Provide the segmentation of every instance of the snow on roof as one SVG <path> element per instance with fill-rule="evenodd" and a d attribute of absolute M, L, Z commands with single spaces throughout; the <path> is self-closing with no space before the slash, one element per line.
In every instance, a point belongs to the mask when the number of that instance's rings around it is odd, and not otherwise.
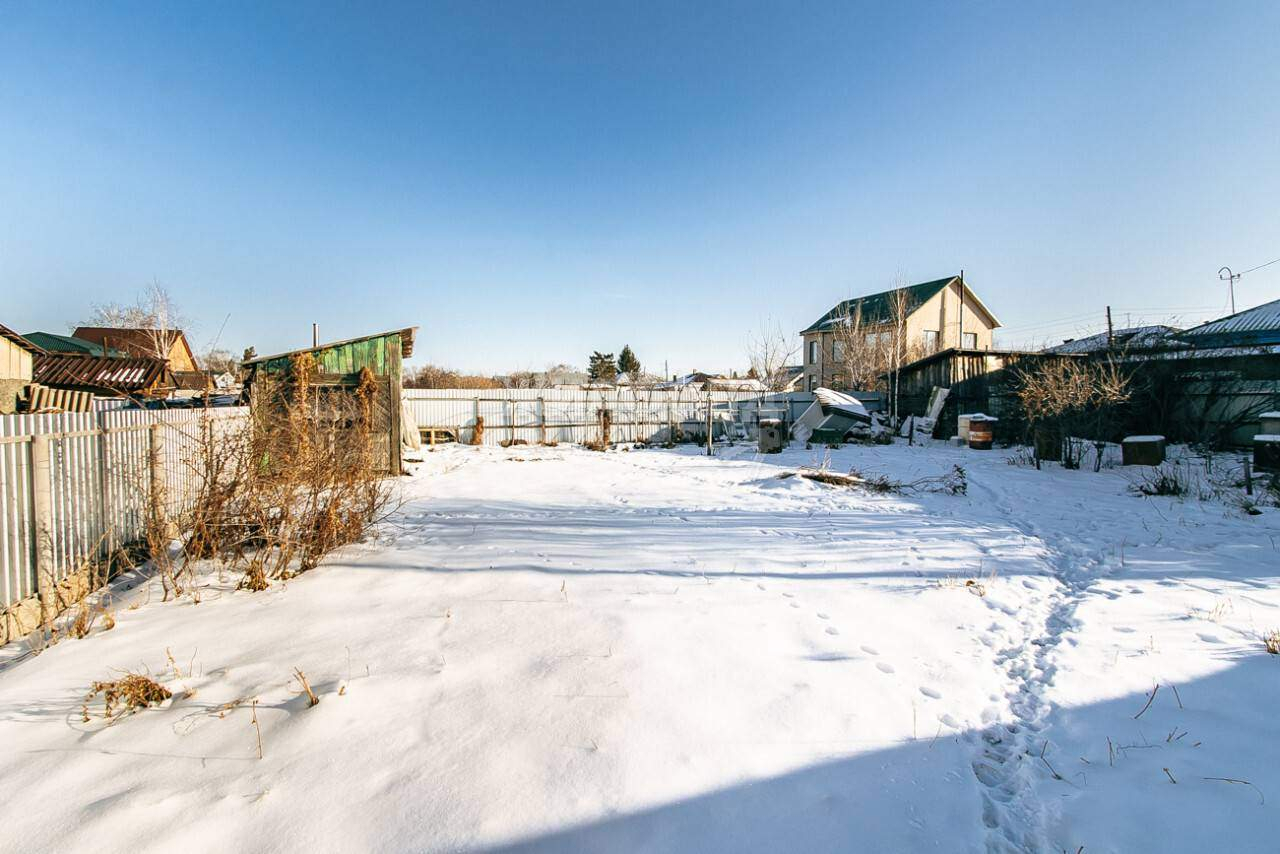
<path fill-rule="evenodd" d="M 1114 331 L 1110 337 L 1105 332 L 1077 339 L 1072 339 L 1055 346 L 1047 348 L 1042 352 L 1059 354 L 1100 352 L 1112 347 L 1123 350 L 1147 349 L 1168 343 L 1171 335 L 1179 331 L 1176 327 L 1165 325 L 1149 325 L 1118 330 Z"/>

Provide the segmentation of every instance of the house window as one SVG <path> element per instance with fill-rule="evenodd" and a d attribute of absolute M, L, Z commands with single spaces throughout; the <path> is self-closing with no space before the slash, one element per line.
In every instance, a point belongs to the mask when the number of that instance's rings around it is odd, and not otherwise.
<path fill-rule="evenodd" d="M 818 358 L 818 344 L 817 340 L 811 340 L 809 343 L 809 364 L 817 364 Z"/>
<path fill-rule="evenodd" d="M 937 330 L 923 330 L 923 343 L 926 350 L 937 350 L 938 344 L 939 334 Z"/>
<path fill-rule="evenodd" d="M 976 333 L 970 332 L 962 333 L 962 347 L 972 349 L 977 349 L 977 338 Z"/>
<path fill-rule="evenodd" d="M 818 384 L 818 379 L 816 375 L 811 374 L 808 379 L 808 390 L 811 392 L 817 388 Z"/>
<path fill-rule="evenodd" d="M 836 363 L 841 363 L 844 359 L 844 343 L 836 339 L 833 343 L 832 351 L 833 359 Z"/>

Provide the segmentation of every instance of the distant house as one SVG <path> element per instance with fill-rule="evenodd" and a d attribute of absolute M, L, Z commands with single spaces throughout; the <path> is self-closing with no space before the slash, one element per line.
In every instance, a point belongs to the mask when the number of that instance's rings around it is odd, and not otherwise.
<path fill-rule="evenodd" d="M 929 353 L 949 348 L 969 350 L 987 350 L 991 348 L 993 330 L 1001 326 L 999 321 L 958 275 L 844 300 L 802 331 L 805 380 L 805 389 L 811 391 L 821 386 L 834 387 L 842 385 L 837 376 L 840 360 L 838 330 L 856 316 L 868 336 L 885 335 L 891 330 L 896 296 L 901 293 L 906 305 L 905 334 L 913 349 Z"/>
<path fill-rule="evenodd" d="M 93 343 L 109 349 L 114 348 L 133 356 L 166 358 L 170 371 L 194 372 L 199 369 L 193 352 L 182 330 L 163 330 L 134 328 L 79 327 L 73 333 L 74 338 Z"/>
<path fill-rule="evenodd" d="M 16 411 L 18 401 L 26 388 L 33 380 L 34 358 L 43 353 L 42 349 L 22 336 L 0 324 L 0 414 L 8 414 Z"/>
<path fill-rule="evenodd" d="M 1133 353 L 1179 345 L 1174 336 L 1181 331 L 1175 327 L 1164 325 L 1151 325 L 1117 330 L 1109 334 L 1105 332 L 1077 339 L 1067 339 L 1061 344 L 1047 348 L 1041 352 L 1056 354 L 1082 354 L 1103 353 L 1109 350 L 1126 353 Z"/>
<path fill-rule="evenodd" d="M 782 369 L 782 376 L 780 386 L 777 390 L 781 392 L 789 392 L 800 391 L 804 390 L 805 369 L 803 365 L 796 365 L 792 366 L 787 366 Z"/>
<path fill-rule="evenodd" d="M 235 375 L 229 372 L 201 371 L 173 371 L 175 387 L 174 397 L 184 398 L 203 395 L 206 391 L 227 392 L 237 388 L 239 384 Z"/>

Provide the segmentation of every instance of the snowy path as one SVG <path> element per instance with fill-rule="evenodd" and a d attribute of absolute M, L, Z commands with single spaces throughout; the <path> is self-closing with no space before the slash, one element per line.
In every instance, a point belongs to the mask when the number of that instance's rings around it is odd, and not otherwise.
<path fill-rule="evenodd" d="M 167 850 L 216 850 L 807 851 L 968 851 L 975 852 L 1273 850 L 1280 796 L 1280 752 L 1269 713 L 1280 699 L 1280 659 L 1262 653 L 1259 635 L 1280 625 L 1280 512 L 1249 518 L 1218 504 L 1129 496 L 1123 472 L 1042 472 L 1005 465 L 1003 454 L 895 446 L 832 451 L 830 465 L 910 479 L 967 466 L 969 495 L 878 496 L 775 476 L 784 468 L 820 461 L 814 451 L 763 458 L 740 446 L 709 460 L 690 449 L 600 454 L 569 448 L 439 449 L 404 484 L 404 505 L 375 542 L 351 549 L 293 583 L 255 596 L 211 581 L 202 605 L 152 603 L 118 614 L 118 625 L 0 671 L 0 775 L 11 784 L 0 808 L 0 850 Z M 173 704 L 106 727 L 80 720 L 85 686 L 121 667 L 160 673 L 176 690 Z M 322 702 L 310 709 L 289 676 L 295 666 L 307 673 Z M 264 748 L 259 760 L 249 703 L 255 697 Z M 1135 718 L 1156 683 L 1163 685 L 1147 711 Z"/>

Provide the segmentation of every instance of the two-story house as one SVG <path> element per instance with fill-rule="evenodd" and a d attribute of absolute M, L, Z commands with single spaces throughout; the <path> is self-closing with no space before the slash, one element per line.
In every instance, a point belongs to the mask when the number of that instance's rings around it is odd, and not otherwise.
<path fill-rule="evenodd" d="M 1002 325 L 958 275 L 842 301 L 803 331 L 804 388 L 809 391 L 822 386 L 838 388 L 848 385 L 841 375 L 845 362 L 840 349 L 848 339 L 847 327 L 855 317 L 860 334 L 874 338 L 891 334 L 897 305 L 903 306 L 903 342 L 914 355 L 927 354 L 949 348 L 988 350 L 992 347 L 993 330 Z"/>

